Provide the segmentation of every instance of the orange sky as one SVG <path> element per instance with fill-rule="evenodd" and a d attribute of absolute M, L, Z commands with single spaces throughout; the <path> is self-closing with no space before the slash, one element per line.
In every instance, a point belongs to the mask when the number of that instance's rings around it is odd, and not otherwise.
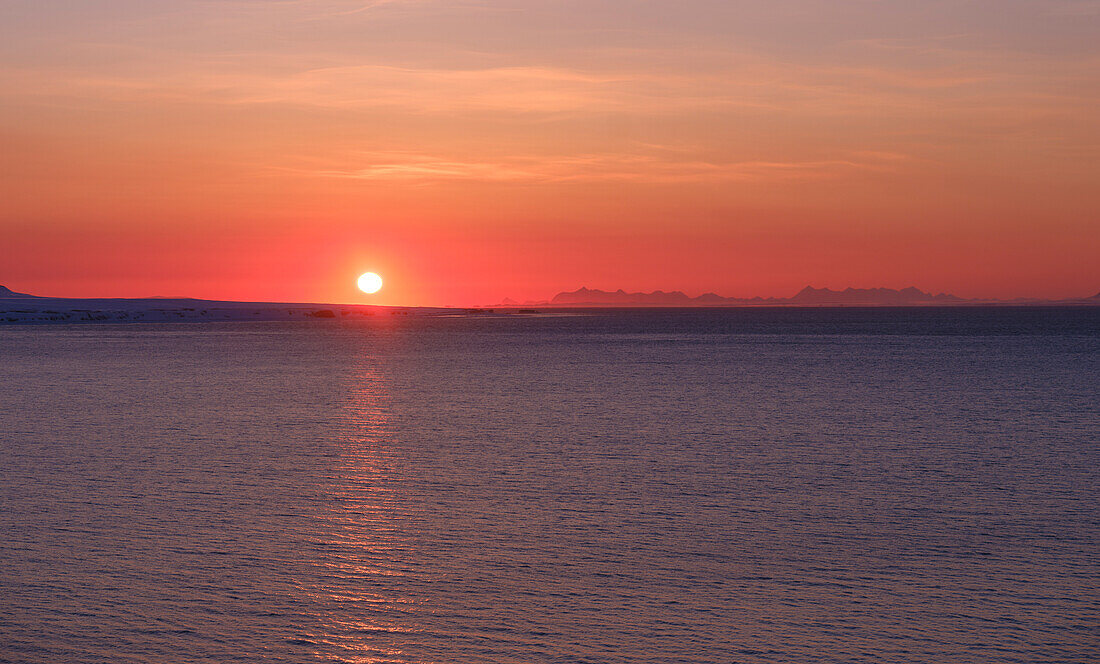
<path fill-rule="evenodd" d="M 710 291 L 729 296 L 791 295 L 803 286 L 916 287 L 971 297 L 1078 297 L 1100 291 L 1100 5 L 1094 0 L 905 1 L 893 0 L 648 1 L 350 0 L 76 0 L 49 2 L 15 0 L 0 7 L 0 283 L 20 292 L 72 296 L 184 295 L 219 299 L 461 305 L 542 298 L 576 287 Z M 357 292 L 354 278 L 368 269 L 384 275 L 387 286 L 375 297 Z"/>

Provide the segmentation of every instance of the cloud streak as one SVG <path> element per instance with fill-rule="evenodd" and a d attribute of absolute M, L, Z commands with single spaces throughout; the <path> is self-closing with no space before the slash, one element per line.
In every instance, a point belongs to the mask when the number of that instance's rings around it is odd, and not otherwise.
<path fill-rule="evenodd" d="M 670 158 L 670 154 L 585 154 L 551 157 L 514 157 L 492 161 L 473 161 L 414 152 L 397 151 L 357 154 L 358 165 L 340 168 L 280 168 L 273 172 L 284 175 L 361 180 L 412 180 L 427 183 L 451 180 L 472 180 L 488 182 L 539 183 L 598 182 L 672 183 L 740 181 L 791 181 L 842 177 L 854 171 L 889 171 L 898 163 L 909 159 L 905 155 L 876 153 L 850 154 L 848 158 L 812 161 L 760 161 L 714 162 Z"/>

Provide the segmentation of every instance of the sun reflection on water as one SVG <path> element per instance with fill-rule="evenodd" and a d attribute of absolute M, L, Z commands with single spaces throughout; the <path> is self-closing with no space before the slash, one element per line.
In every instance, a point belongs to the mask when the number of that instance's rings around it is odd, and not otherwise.
<path fill-rule="evenodd" d="M 329 505 L 317 549 L 318 605 L 325 608 L 313 641 L 323 648 L 314 653 L 320 659 L 358 664 L 421 662 L 406 651 L 404 635 L 422 630 L 412 621 L 418 611 L 416 601 L 401 590 L 404 577 L 411 575 L 410 567 L 402 562 L 409 549 L 397 520 L 398 496 L 394 483 L 385 380 L 376 368 L 364 368 L 357 373 L 344 414 L 345 429 L 336 441 L 339 450 L 328 493 Z"/>

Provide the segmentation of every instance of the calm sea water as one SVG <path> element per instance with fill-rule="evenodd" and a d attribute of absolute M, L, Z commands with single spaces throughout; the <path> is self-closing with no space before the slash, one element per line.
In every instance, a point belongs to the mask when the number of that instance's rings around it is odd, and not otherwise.
<path fill-rule="evenodd" d="M 1100 655 L 1100 309 L 1048 309 L 643 311 L 501 318 L 384 318 L 346 325 L 341 322 L 0 327 L 0 662 L 685 662 L 1087 662 Z"/>

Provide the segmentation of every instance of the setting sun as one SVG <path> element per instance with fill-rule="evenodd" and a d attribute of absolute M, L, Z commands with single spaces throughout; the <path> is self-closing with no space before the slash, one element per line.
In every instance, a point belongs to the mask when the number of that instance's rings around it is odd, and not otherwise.
<path fill-rule="evenodd" d="M 363 274 L 359 277 L 357 282 L 359 289 L 366 293 L 371 294 L 378 292 L 382 288 L 383 282 L 381 277 L 377 274 L 373 272 L 368 272 Z"/>

